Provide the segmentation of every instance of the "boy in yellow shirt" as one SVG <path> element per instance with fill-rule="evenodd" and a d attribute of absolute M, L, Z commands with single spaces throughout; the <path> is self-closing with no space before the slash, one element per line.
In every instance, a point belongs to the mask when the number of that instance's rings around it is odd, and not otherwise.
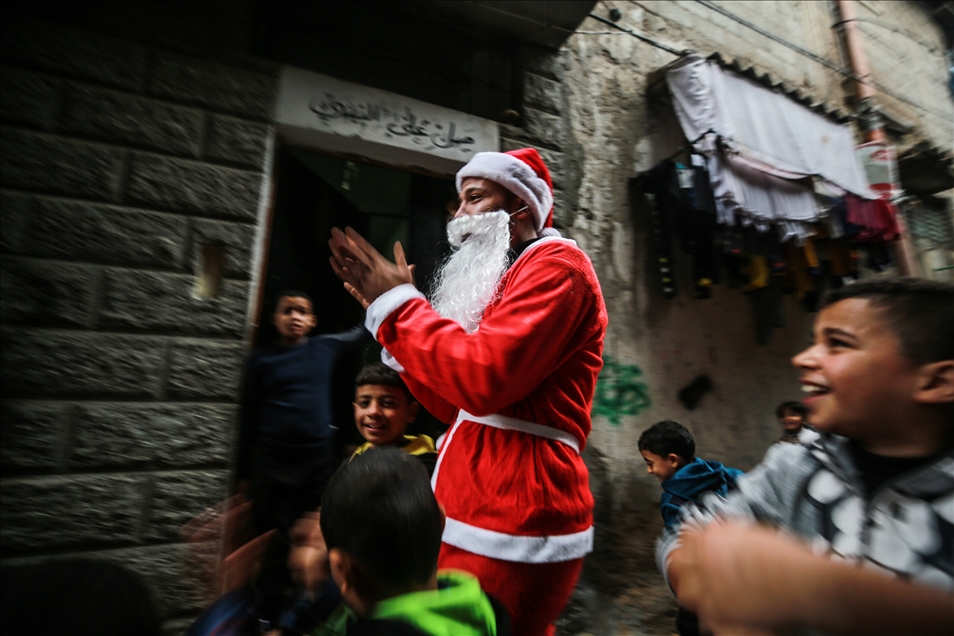
<path fill-rule="evenodd" d="M 357 430 L 366 441 L 353 452 L 352 460 L 371 449 L 389 447 L 398 448 L 414 456 L 423 463 L 429 475 L 433 473 L 437 457 L 437 451 L 432 439 L 425 435 L 414 436 L 405 434 L 408 425 L 416 419 L 420 406 L 411 394 L 398 373 L 382 363 L 372 363 L 362 368 L 355 381 L 354 417 Z"/>

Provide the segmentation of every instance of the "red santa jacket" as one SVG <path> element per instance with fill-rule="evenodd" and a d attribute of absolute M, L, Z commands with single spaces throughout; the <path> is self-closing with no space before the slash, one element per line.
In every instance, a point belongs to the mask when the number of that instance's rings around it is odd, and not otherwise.
<path fill-rule="evenodd" d="M 530 245 L 503 276 L 499 298 L 487 308 L 477 331 L 468 335 L 457 322 L 440 317 L 410 284 L 390 290 L 369 307 L 366 325 L 398 363 L 410 390 L 431 413 L 453 426 L 445 438 L 433 479 L 435 494 L 448 515 L 443 541 L 470 552 L 504 560 L 535 563 L 561 561 L 582 557 L 592 549 L 592 495 L 588 487 L 588 472 L 579 454 L 591 429 L 590 410 L 600 367 L 607 316 L 600 286 L 589 258 L 570 240 L 548 236 Z"/>

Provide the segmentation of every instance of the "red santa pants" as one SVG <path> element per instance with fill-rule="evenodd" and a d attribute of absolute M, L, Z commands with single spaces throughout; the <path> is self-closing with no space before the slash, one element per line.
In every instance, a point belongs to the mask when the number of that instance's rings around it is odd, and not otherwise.
<path fill-rule="evenodd" d="M 512 634 L 523 636 L 552 636 L 554 632 L 553 622 L 557 619 L 569 600 L 581 571 L 584 558 L 561 562 L 534 564 L 499 560 L 474 554 L 442 542 L 439 558 L 439 569 L 450 568 L 466 571 L 477 577 L 484 591 L 496 598 L 507 608 L 512 621 Z"/>

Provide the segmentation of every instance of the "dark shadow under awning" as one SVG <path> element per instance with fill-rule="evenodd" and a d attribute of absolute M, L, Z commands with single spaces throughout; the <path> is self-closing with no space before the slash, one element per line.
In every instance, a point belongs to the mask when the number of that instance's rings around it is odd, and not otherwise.
<path fill-rule="evenodd" d="M 902 188 L 907 192 L 920 195 L 928 195 L 954 188 L 954 156 L 950 153 L 945 153 L 938 148 L 926 142 L 922 142 L 904 151 L 899 152 L 898 161 L 899 176 Z"/>
<path fill-rule="evenodd" d="M 594 7 L 597 2 L 563 0 L 558 2 L 520 1 L 467 1 L 407 0 L 399 3 L 406 9 L 432 17 L 452 20 L 459 27 L 468 27 L 489 34 L 512 38 L 553 49 L 559 49 Z"/>

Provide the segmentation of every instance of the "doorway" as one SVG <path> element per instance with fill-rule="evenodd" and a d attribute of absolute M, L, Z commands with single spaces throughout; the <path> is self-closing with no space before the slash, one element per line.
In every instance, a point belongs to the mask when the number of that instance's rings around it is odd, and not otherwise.
<path fill-rule="evenodd" d="M 313 300 L 318 324 L 312 335 L 345 331 L 364 320 L 364 311 L 343 287 L 328 263 L 331 253 L 328 244 L 331 228 L 350 226 L 363 235 L 380 252 L 391 259 L 394 241 L 401 241 L 410 263 L 416 264 L 417 286 L 427 291 L 436 266 L 449 248 L 444 231 L 449 209 L 455 209 L 457 196 L 453 179 L 428 176 L 291 147 L 281 147 L 276 151 L 275 190 L 267 261 L 263 277 L 264 287 L 252 345 L 265 347 L 278 341 L 271 315 L 279 294 L 287 289 L 307 293 Z M 375 341 L 339 359 L 335 372 L 333 411 L 341 445 L 347 448 L 363 442 L 353 425 L 352 405 L 355 377 L 363 364 L 380 360 L 380 346 Z M 408 433 L 438 436 L 447 429 L 423 411 Z"/>

